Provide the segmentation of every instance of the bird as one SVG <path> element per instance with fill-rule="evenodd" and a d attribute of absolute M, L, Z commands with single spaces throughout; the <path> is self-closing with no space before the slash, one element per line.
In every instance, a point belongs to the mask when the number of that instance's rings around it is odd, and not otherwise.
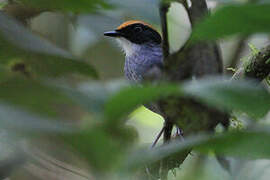
<path fill-rule="evenodd" d="M 127 80 L 133 84 L 140 85 L 147 80 L 152 79 L 157 80 L 161 78 L 162 74 L 162 70 L 164 66 L 163 57 L 162 38 L 158 31 L 154 29 L 151 25 L 145 22 L 137 20 L 131 20 L 123 23 L 114 30 L 110 31 L 104 33 L 105 36 L 112 37 L 116 39 L 123 51 L 125 55 L 124 73 Z M 165 116 L 160 109 L 157 104 L 153 103 L 143 105 L 152 111 L 161 115 L 166 120 Z M 163 127 L 152 145 L 154 147 L 162 134 L 165 128 Z"/>
<path fill-rule="evenodd" d="M 114 37 L 117 41 L 125 54 L 125 62 L 124 69 L 125 77 L 132 83 L 141 84 L 151 73 L 155 69 L 162 69 L 163 65 L 162 39 L 160 34 L 150 25 L 142 21 L 134 20 L 129 21 L 125 22 L 112 31 L 105 32 L 104 34 L 105 36 Z M 155 75 L 159 76 L 157 73 Z"/>

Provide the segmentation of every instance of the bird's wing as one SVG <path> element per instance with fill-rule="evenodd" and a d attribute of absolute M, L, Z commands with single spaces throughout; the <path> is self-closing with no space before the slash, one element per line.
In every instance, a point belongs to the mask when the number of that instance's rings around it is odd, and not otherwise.
<path fill-rule="evenodd" d="M 143 79 L 143 81 L 147 81 L 154 82 L 160 80 L 162 77 L 162 72 L 163 64 L 154 64 L 149 67 L 151 68 L 147 68 L 149 69 L 144 73 L 142 77 Z"/>
<path fill-rule="evenodd" d="M 163 71 L 162 72 L 163 64 L 159 63 L 161 64 L 155 64 L 150 67 L 143 75 L 143 81 L 150 82 L 153 84 L 157 83 L 161 80 Z M 154 112 L 162 116 L 164 115 L 160 109 L 157 103 L 153 102 L 152 103 L 144 104 L 145 107 Z"/>

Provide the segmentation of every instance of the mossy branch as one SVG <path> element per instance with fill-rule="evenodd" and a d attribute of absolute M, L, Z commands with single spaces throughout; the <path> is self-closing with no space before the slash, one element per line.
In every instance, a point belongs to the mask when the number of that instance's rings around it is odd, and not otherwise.
<path fill-rule="evenodd" d="M 240 79 L 243 78 L 250 78 L 260 82 L 261 81 L 268 77 L 270 74 L 270 45 L 268 45 L 257 53 L 251 56 L 248 61 L 244 63 L 242 67 L 239 68 L 232 78 L 234 80 Z"/>
<path fill-rule="evenodd" d="M 264 48 L 258 53 L 254 56 L 252 57 L 250 61 L 245 68 L 245 77 L 256 79 L 256 80 L 261 81 L 267 77 L 270 73 L 270 45 L 268 45 L 268 46 Z"/>

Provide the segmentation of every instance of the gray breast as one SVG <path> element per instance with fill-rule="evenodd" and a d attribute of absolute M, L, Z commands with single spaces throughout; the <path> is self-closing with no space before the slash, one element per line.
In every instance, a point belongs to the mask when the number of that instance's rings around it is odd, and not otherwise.
<path fill-rule="evenodd" d="M 162 50 L 160 46 L 149 46 L 149 45 L 141 48 L 131 56 L 127 56 L 125 60 L 125 65 L 124 69 L 126 78 L 133 83 L 140 83 L 144 80 L 144 76 L 154 67 L 160 67 L 163 65 L 162 54 Z"/>

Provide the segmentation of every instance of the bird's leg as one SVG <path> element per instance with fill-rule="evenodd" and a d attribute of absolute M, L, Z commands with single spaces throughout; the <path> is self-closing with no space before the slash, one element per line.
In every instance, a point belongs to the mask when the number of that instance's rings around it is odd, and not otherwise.
<path fill-rule="evenodd" d="M 177 138 L 175 137 L 179 137 L 181 141 L 184 141 L 184 137 L 183 130 L 180 128 L 178 126 L 174 137 Z M 192 156 L 195 155 L 191 153 L 193 152 L 188 153 Z"/>
<path fill-rule="evenodd" d="M 164 139 L 165 141 L 169 141 L 170 139 L 170 138 L 173 125 L 169 123 L 167 123 L 165 122 L 161 130 L 158 134 L 156 138 L 151 147 L 152 148 L 154 148 L 161 136 L 164 132 L 165 130 L 168 131 L 170 132 L 168 133 L 167 134 L 166 136 L 164 133 Z M 179 133 L 180 133 L 183 131 L 179 128 L 177 129 L 177 133 L 178 135 L 178 131 L 179 129 Z M 170 134 L 169 136 L 168 134 L 169 134 Z"/>
<path fill-rule="evenodd" d="M 168 121 L 165 121 L 164 126 L 164 132 L 163 137 L 164 135 L 164 143 L 166 143 L 170 141 L 171 137 L 171 135 L 173 127 L 173 123 Z"/>
<path fill-rule="evenodd" d="M 165 127 L 164 125 L 161 130 L 158 134 L 156 138 L 151 147 L 152 148 L 154 148 L 160 138 L 164 131 Z"/>

